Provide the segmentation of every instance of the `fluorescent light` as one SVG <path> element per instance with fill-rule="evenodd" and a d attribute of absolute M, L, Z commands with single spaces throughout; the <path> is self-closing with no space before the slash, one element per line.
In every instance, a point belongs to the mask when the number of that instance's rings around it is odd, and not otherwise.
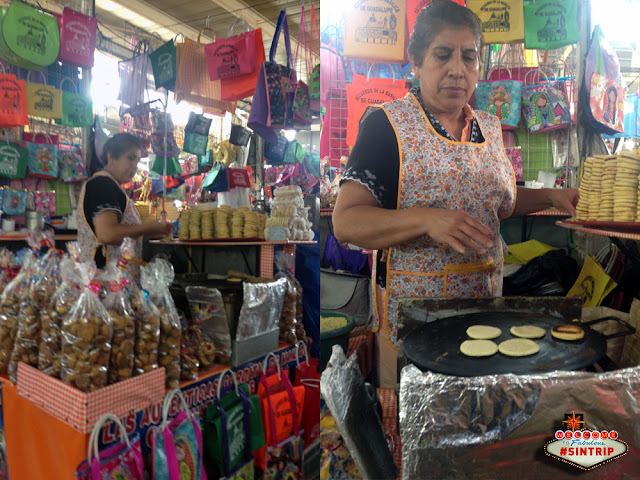
<path fill-rule="evenodd" d="M 98 6 L 101 8 L 108 10 L 116 10 L 121 8 L 121 5 L 118 4 L 110 0 L 96 0 L 96 6 Z"/>
<path fill-rule="evenodd" d="M 120 18 L 121 18 L 125 20 L 131 20 L 140 16 L 137 13 L 125 8 L 122 8 L 117 11 L 113 12 L 116 15 Z"/>
<path fill-rule="evenodd" d="M 147 28 L 157 25 L 152 21 L 144 17 L 139 16 L 136 18 L 132 19 L 132 23 L 133 23 L 137 26 L 144 29 L 149 29 Z"/>

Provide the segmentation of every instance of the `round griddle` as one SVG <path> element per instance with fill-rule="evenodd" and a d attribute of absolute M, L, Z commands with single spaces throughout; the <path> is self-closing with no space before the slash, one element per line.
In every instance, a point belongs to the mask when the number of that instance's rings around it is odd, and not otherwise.
<path fill-rule="evenodd" d="M 404 338 L 403 351 L 409 361 L 424 371 L 431 371 L 454 376 L 479 376 L 497 374 L 532 374 L 558 370 L 579 370 L 594 364 L 606 354 L 606 340 L 615 336 L 620 336 L 635 332 L 633 328 L 615 317 L 610 317 L 580 324 L 585 332 L 584 338 L 578 341 L 562 341 L 551 336 L 551 329 L 555 326 L 569 323 L 565 320 L 541 314 L 520 312 L 483 312 L 445 318 L 425 324 L 415 329 Z M 546 329 L 547 333 L 542 339 L 532 339 L 541 347 L 538 353 L 524 357 L 508 357 L 499 352 L 489 357 L 470 357 L 460 353 L 460 344 L 466 340 L 470 340 L 466 333 L 467 328 L 473 325 L 487 325 L 502 329 L 501 336 L 492 340 L 498 345 L 503 341 L 516 337 L 509 332 L 512 326 L 533 325 Z M 587 326 L 601 321 L 612 319 L 628 327 L 629 331 L 619 334 L 605 336 Z"/>

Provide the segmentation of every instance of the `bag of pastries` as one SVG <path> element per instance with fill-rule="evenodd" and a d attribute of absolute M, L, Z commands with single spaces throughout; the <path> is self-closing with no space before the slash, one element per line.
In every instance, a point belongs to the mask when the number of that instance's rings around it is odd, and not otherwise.
<path fill-rule="evenodd" d="M 76 303 L 63 320 L 62 327 L 62 364 L 61 377 L 62 381 L 85 392 L 91 392 L 103 387 L 107 384 L 112 335 L 112 322 L 108 312 L 99 298 L 101 285 L 93 280 L 96 273 L 96 268 L 94 262 L 85 262 L 77 265 L 79 275 L 77 283 L 81 286 L 82 292 Z"/>
<path fill-rule="evenodd" d="M 180 352 L 181 346 L 181 324 L 179 315 L 169 289 L 175 277 L 174 270 L 171 264 L 165 260 L 156 258 L 141 269 L 141 285 L 148 295 L 150 303 L 158 308 L 160 320 L 160 340 L 158 350 L 158 365 L 165 368 L 167 388 L 174 389 L 179 387 L 181 366 Z M 195 366 L 196 378 L 199 365 Z"/>
<path fill-rule="evenodd" d="M 0 297 L 0 373 L 7 374 L 18 326 L 18 317 L 21 311 L 21 305 L 28 295 L 32 275 L 32 271 L 37 261 L 33 252 L 27 251 L 22 259 L 22 265 L 19 272 L 8 284 L 3 291 Z M 32 314 L 36 313 L 31 306 L 28 311 Z"/>
<path fill-rule="evenodd" d="M 136 286 L 132 288 L 131 296 L 136 316 L 136 323 L 134 371 L 134 375 L 140 375 L 158 368 L 158 350 L 160 342 L 160 333 L 161 315 L 159 310 L 153 303 L 149 301 L 148 297 L 143 290 Z"/>

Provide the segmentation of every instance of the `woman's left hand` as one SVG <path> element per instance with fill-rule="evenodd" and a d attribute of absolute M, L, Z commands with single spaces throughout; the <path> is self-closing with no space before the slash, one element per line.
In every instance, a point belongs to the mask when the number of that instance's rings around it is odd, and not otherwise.
<path fill-rule="evenodd" d="M 574 216 L 576 215 L 576 207 L 578 203 L 579 197 L 578 189 L 573 188 L 567 189 L 549 189 L 548 194 L 549 201 L 551 202 L 553 207 L 559 210 L 567 212 Z"/>

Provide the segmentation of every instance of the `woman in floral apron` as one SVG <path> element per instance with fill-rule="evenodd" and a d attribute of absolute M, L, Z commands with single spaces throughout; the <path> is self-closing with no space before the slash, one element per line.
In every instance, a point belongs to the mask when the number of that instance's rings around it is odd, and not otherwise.
<path fill-rule="evenodd" d="M 376 263 L 372 279 L 377 283 L 374 293 L 377 310 L 376 326 L 380 355 L 380 387 L 394 387 L 397 381 L 396 354 L 398 299 L 408 297 L 501 296 L 503 249 L 499 231 L 500 221 L 512 215 L 522 215 L 553 206 L 574 214 L 578 196 L 576 189 L 549 189 L 535 190 L 516 187 L 514 171 L 503 147 L 500 121 L 492 114 L 472 110 L 467 103 L 475 88 L 479 75 L 479 55 L 483 47 L 481 22 L 473 12 L 448 0 L 435 0 L 418 15 L 411 38 L 409 53 L 420 86 L 412 89 L 405 97 L 370 109 L 361 122 L 358 137 L 343 176 L 333 216 L 334 232 L 338 240 L 376 251 Z"/>
<path fill-rule="evenodd" d="M 163 221 L 148 221 L 143 224 L 133 201 L 127 195 L 120 185 L 131 182 L 137 171 L 141 153 L 141 143 L 138 137 L 125 133 L 119 133 L 110 138 L 105 144 L 102 154 L 106 166 L 103 171 L 97 173 L 84 184 L 80 195 L 78 217 L 78 238 L 82 261 L 94 260 L 100 269 L 110 262 L 117 261 L 120 257 L 119 247 L 126 236 L 136 239 L 136 258 L 141 258 L 143 238 L 160 238 L 172 232 L 173 228 L 171 224 Z"/>

